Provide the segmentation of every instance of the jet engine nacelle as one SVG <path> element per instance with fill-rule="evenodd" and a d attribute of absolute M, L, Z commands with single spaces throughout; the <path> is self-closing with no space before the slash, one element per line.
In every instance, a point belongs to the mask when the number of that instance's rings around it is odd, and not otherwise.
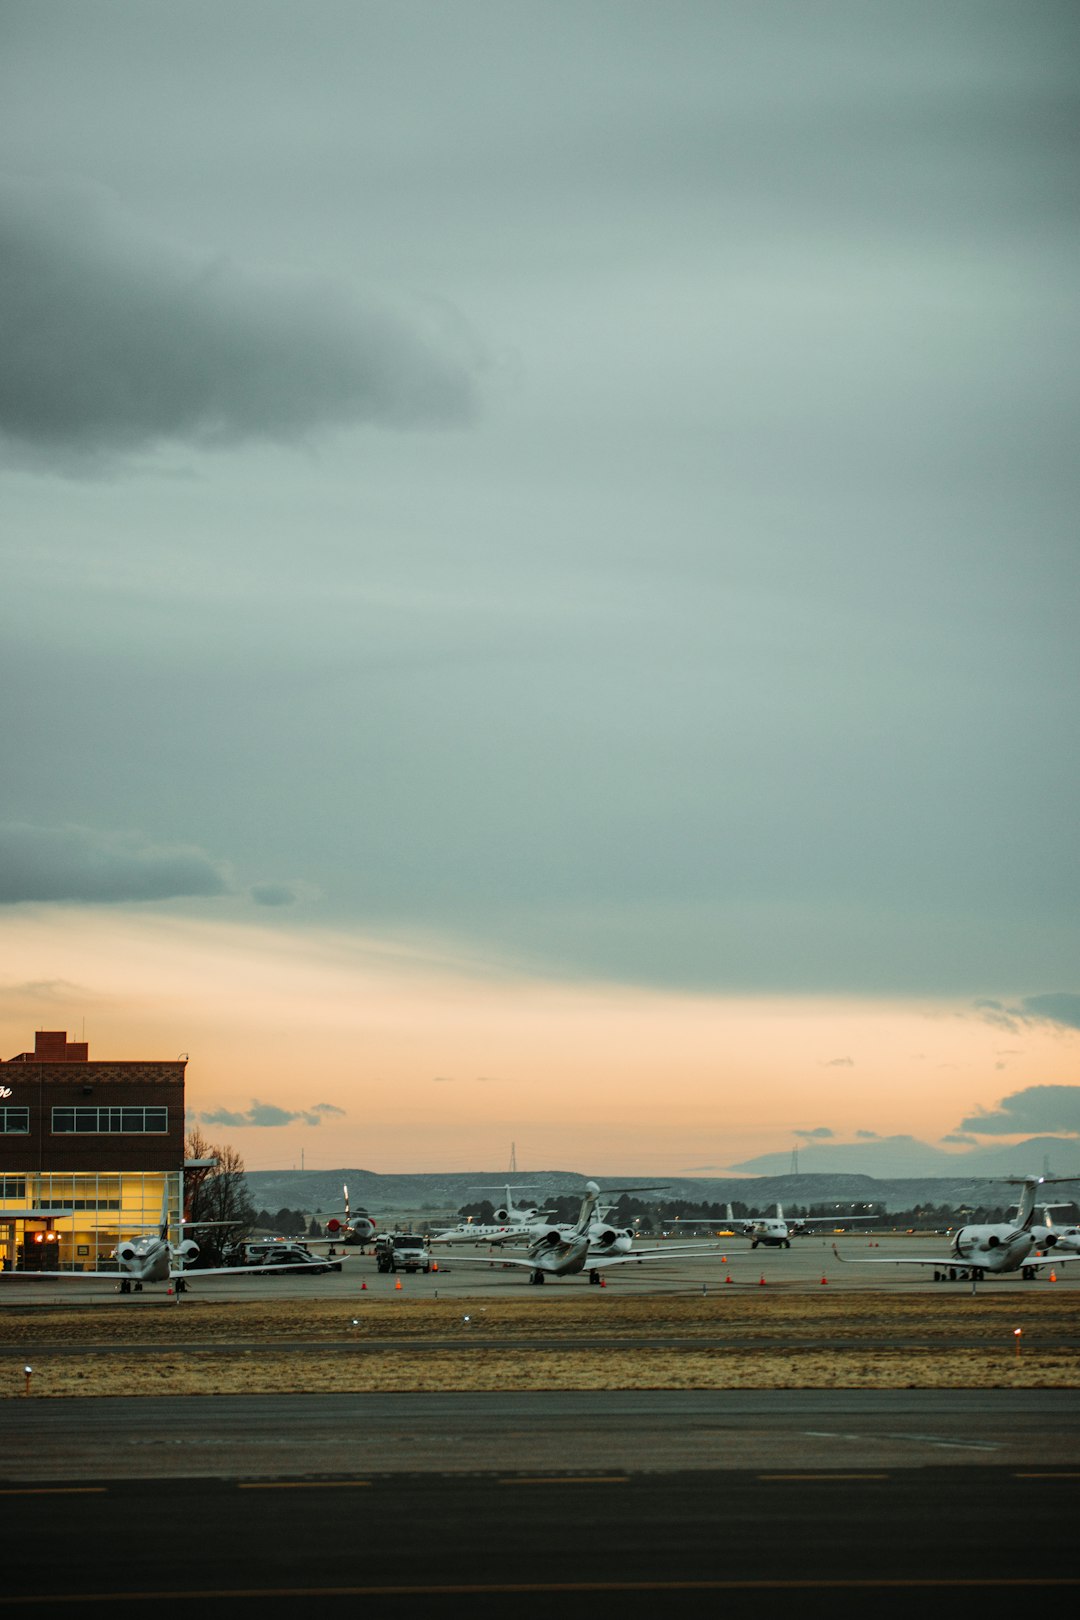
<path fill-rule="evenodd" d="M 953 1245 L 955 1254 L 961 1259 L 970 1259 L 1000 1246 L 1001 1239 L 997 1232 L 988 1231 L 985 1227 L 964 1227 L 957 1232 Z"/>
<path fill-rule="evenodd" d="M 506 1224 L 510 1218 L 508 1210 L 502 1207 L 498 1207 L 493 1213 L 494 1222 L 497 1224 Z"/>
<path fill-rule="evenodd" d="M 198 1258 L 200 1251 L 199 1245 L 193 1239 L 185 1239 L 179 1246 L 177 1252 L 186 1264 L 192 1264 Z"/>
<path fill-rule="evenodd" d="M 138 1257 L 138 1251 L 134 1243 L 129 1240 L 121 1243 L 116 1250 L 116 1256 L 119 1261 L 130 1264 Z"/>
<path fill-rule="evenodd" d="M 550 1249 L 558 1246 L 564 1242 L 564 1236 L 556 1230 L 552 1229 L 545 1233 L 543 1235 L 539 1241 L 542 1247 Z"/>
<path fill-rule="evenodd" d="M 625 1235 L 617 1229 L 610 1227 L 605 1227 L 593 1231 L 590 1237 L 591 1246 L 603 1250 L 610 1250 L 621 1236 Z"/>

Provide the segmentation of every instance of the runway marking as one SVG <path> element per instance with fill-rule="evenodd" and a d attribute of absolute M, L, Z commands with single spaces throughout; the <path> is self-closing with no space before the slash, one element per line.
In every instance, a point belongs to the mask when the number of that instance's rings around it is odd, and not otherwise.
<path fill-rule="evenodd" d="M 49 1487 L 32 1487 L 0 1488 L 0 1496 L 50 1495 L 55 1494 L 106 1494 L 109 1487 L 85 1487 L 63 1486 Z"/>
<path fill-rule="evenodd" d="M 758 1473 L 757 1478 L 763 1481 L 819 1481 L 886 1480 L 891 1477 L 888 1473 L 882 1472 L 832 1472 Z"/>
<path fill-rule="evenodd" d="M 521 1485 L 578 1484 L 605 1484 L 628 1483 L 628 1477 L 624 1475 L 614 1476 L 538 1476 L 532 1477 L 508 1476 L 499 1480 L 499 1484 Z"/>
<path fill-rule="evenodd" d="M 330 1587 L 167 1589 L 150 1591 L 88 1592 L 0 1596 L 0 1609 L 16 1605 L 70 1605 L 131 1602 L 148 1603 L 180 1599 L 198 1600 L 331 1598 L 336 1597 L 547 1595 L 656 1592 L 654 1593 L 736 1591 L 751 1593 L 773 1591 L 999 1590 L 1010 1589 L 1021 1591 L 1073 1588 L 1080 1586 L 1080 1576 L 1047 1577 L 1043 1576 L 999 1578 L 978 1576 L 960 1577 L 769 1579 L 713 1579 L 674 1581 L 584 1581 L 471 1584 L 334 1586 Z"/>
<path fill-rule="evenodd" d="M 237 1482 L 237 1488 L 241 1490 L 247 1489 L 258 1490 L 331 1489 L 371 1488 L 372 1484 L 371 1480 L 337 1480 L 333 1481 L 281 1481 L 259 1482 Z"/>
<path fill-rule="evenodd" d="M 949 1439 L 931 1434 L 913 1433 L 876 1435 L 871 1433 L 862 1433 L 838 1431 L 803 1431 L 804 1437 L 836 1439 L 861 1442 L 869 1441 L 908 1442 L 918 1442 L 929 1443 L 942 1448 L 971 1449 L 982 1451 L 996 1451 L 1001 1449 L 1000 1443 L 991 1442 L 963 1441 Z"/>

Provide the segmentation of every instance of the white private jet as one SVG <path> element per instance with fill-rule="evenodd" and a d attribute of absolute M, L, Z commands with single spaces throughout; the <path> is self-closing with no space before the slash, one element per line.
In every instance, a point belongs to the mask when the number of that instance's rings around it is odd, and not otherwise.
<path fill-rule="evenodd" d="M 174 1245 L 168 1239 L 169 1214 L 164 1200 L 160 1222 L 145 1236 L 123 1239 L 114 1251 L 120 1270 L 49 1271 L 45 1272 L 10 1271 L 0 1273 L 0 1280 L 39 1278 L 74 1282 L 105 1278 L 117 1283 L 120 1293 L 142 1292 L 145 1283 L 170 1283 L 177 1296 L 186 1291 L 190 1269 L 200 1252 L 199 1245 L 189 1236 Z M 202 1267 L 195 1275 L 206 1277 L 233 1274 L 252 1274 L 252 1266 Z M 214 1225 L 237 1226 L 236 1221 L 191 1223 L 193 1230 Z M 325 1270 L 325 1262 L 313 1261 L 312 1266 Z"/>
<path fill-rule="evenodd" d="M 1080 1253 L 1062 1253 L 1057 1245 L 1041 1255 L 1035 1253 L 1037 1246 L 1033 1223 L 1037 1189 L 1051 1182 L 1074 1181 L 1079 1178 L 1010 1177 L 1010 1183 L 1023 1187 L 1014 1223 L 995 1223 L 971 1225 L 960 1228 L 952 1237 L 950 1254 L 933 1256 L 894 1256 L 855 1260 L 841 1255 L 834 1244 L 833 1253 L 840 1262 L 856 1264 L 903 1264 L 933 1267 L 935 1281 L 982 1280 L 985 1275 L 1001 1275 L 1019 1271 L 1024 1280 L 1033 1280 L 1040 1267 L 1080 1259 Z"/>
<path fill-rule="evenodd" d="M 823 1225 L 829 1226 L 846 1225 L 855 1220 L 874 1220 L 875 1216 L 854 1216 L 846 1215 L 796 1218 L 789 1222 L 784 1217 L 782 1206 L 777 1202 L 775 1217 L 750 1218 L 741 1221 L 734 1217 L 730 1202 L 727 1206 L 728 1224 L 736 1231 L 752 1238 L 751 1248 L 756 1249 L 759 1244 L 790 1248 L 790 1236 L 806 1234 L 812 1227 Z"/>
<path fill-rule="evenodd" d="M 1074 1203 L 1036 1204 L 1036 1214 L 1041 1210 L 1042 1222 L 1033 1221 L 1031 1229 L 1036 1250 L 1054 1249 L 1060 1253 L 1080 1252 L 1080 1229 L 1074 1225 L 1055 1225 L 1051 1211 L 1072 1208 Z"/>
<path fill-rule="evenodd" d="M 595 1219 L 600 1196 L 598 1185 L 590 1180 L 587 1184 L 578 1220 L 573 1226 L 544 1226 L 490 1241 L 501 1250 L 496 1260 L 474 1255 L 456 1257 L 455 1263 L 515 1265 L 530 1270 L 530 1283 L 543 1285 L 548 1275 L 565 1276 L 587 1271 L 590 1283 L 599 1284 L 601 1271 L 615 1265 L 642 1263 L 646 1261 L 709 1256 L 719 1251 L 719 1245 L 700 1242 L 686 1247 L 661 1246 L 649 1250 L 615 1249 L 614 1243 L 628 1235 Z M 514 1241 L 528 1243 L 527 1257 L 506 1255 L 503 1245 Z M 613 1234 L 612 1243 L 594 1245 L 594 1234 L 598 1229 Z"/>
<path fill-rule="evenodd" d="M 530 1189 L 505 1185 L 506 1204 L 493 1209 L 493 1223 L 479 1223 L 468 1217 L 455 1227 L 446 1229 L 431 1241 L 445 1244 L 460 1243 L 489 1243 L 510 1237 L 519 1237 L 526 1231 L 545 1222 L 549 1213 L 536 1206 L 519 1206 L 514 1203 L 513 1193 Z"/>
<path fill-rule="evenodd" d="M 357 1247 L 363 1252 L 365 1245 L 373 1241 L 377 1230 L 375 1221 L 363 1210 L 351 1211 L 347 1185 L 343 1185 L 343 1209 L 332 1213 L 326 1221 L 326 1237 L 321 1239 L 305 1239 L 308 1245 L 329 1243 L 332 1248 L 339 1244 L 346 1247 Z"/>

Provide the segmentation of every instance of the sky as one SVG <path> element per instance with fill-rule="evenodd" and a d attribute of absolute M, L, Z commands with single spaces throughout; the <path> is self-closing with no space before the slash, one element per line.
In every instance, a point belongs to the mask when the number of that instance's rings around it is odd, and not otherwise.
<path fill-rule="evenodd" d="M 0 1038 L 11 1057 L 42 1027 L 86 1034 L 93 1057 L 188 1055 L 188 1110 L 258 1167 L 357 1165 L 379 1172 L 503 1166 L 694 1174 L 805 1144 L 911 1136 L 957 1155 L 1035 1130 L 1080 1137 L 1080 983 L 1077 303 L 1080 14 L 1072 4 L 641 3 L 637 0 L 425 0 L 0 3 L 2 713 L 7 765 L 0 817 Z"/>

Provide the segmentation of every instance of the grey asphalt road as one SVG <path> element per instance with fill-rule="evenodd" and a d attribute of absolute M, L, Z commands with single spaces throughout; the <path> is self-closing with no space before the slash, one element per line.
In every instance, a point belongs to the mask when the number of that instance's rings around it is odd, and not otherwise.
<path fill-rule="evenodd" d="M 104 1611 L 160 1616 L 238 1614 L 268 1620 L 317 1614 L 551 1616 L 566 1620 L 699 1615 L 726 1601 L 760 1620 L 870 1611 L 876 1620 L 909 1619 L 915 1604 L 997 1620 L 1024 1605 L 1055 1609 L 1074 1600 L 1080 1582 L 1074 1557 L 1075 1487 L 1065 1474 L 1008 1469 L 849 1469 L 825 1472 L 794 1462 L 784 1471 L 617 1472 L 352 1475 L 328 1482 L 154 1478 L 135 1485 L 88 1479 L 44 1493 L 20 1488 L 3 1495 L 4 1567 L 0 1613 L 55 1616 Z"/>
<path fill-rule="evenodd" d="M 129 1480 L 143 1477 L 302 1478 L 350 1474 L 359 1471 L 454 1474 L 497 1471 L 633 1470 L 657 1473 L 728 1469 L 890 1469 L 994 1465 L 1027 1470 L 1080 1469 L 1080 1390 L 843 1390 L 687 1391 L 376 1394 L 53 1399 L 18 1399 L 0 1403 L 0 1471 L 11 1485 L 79 1478 Z"/>

